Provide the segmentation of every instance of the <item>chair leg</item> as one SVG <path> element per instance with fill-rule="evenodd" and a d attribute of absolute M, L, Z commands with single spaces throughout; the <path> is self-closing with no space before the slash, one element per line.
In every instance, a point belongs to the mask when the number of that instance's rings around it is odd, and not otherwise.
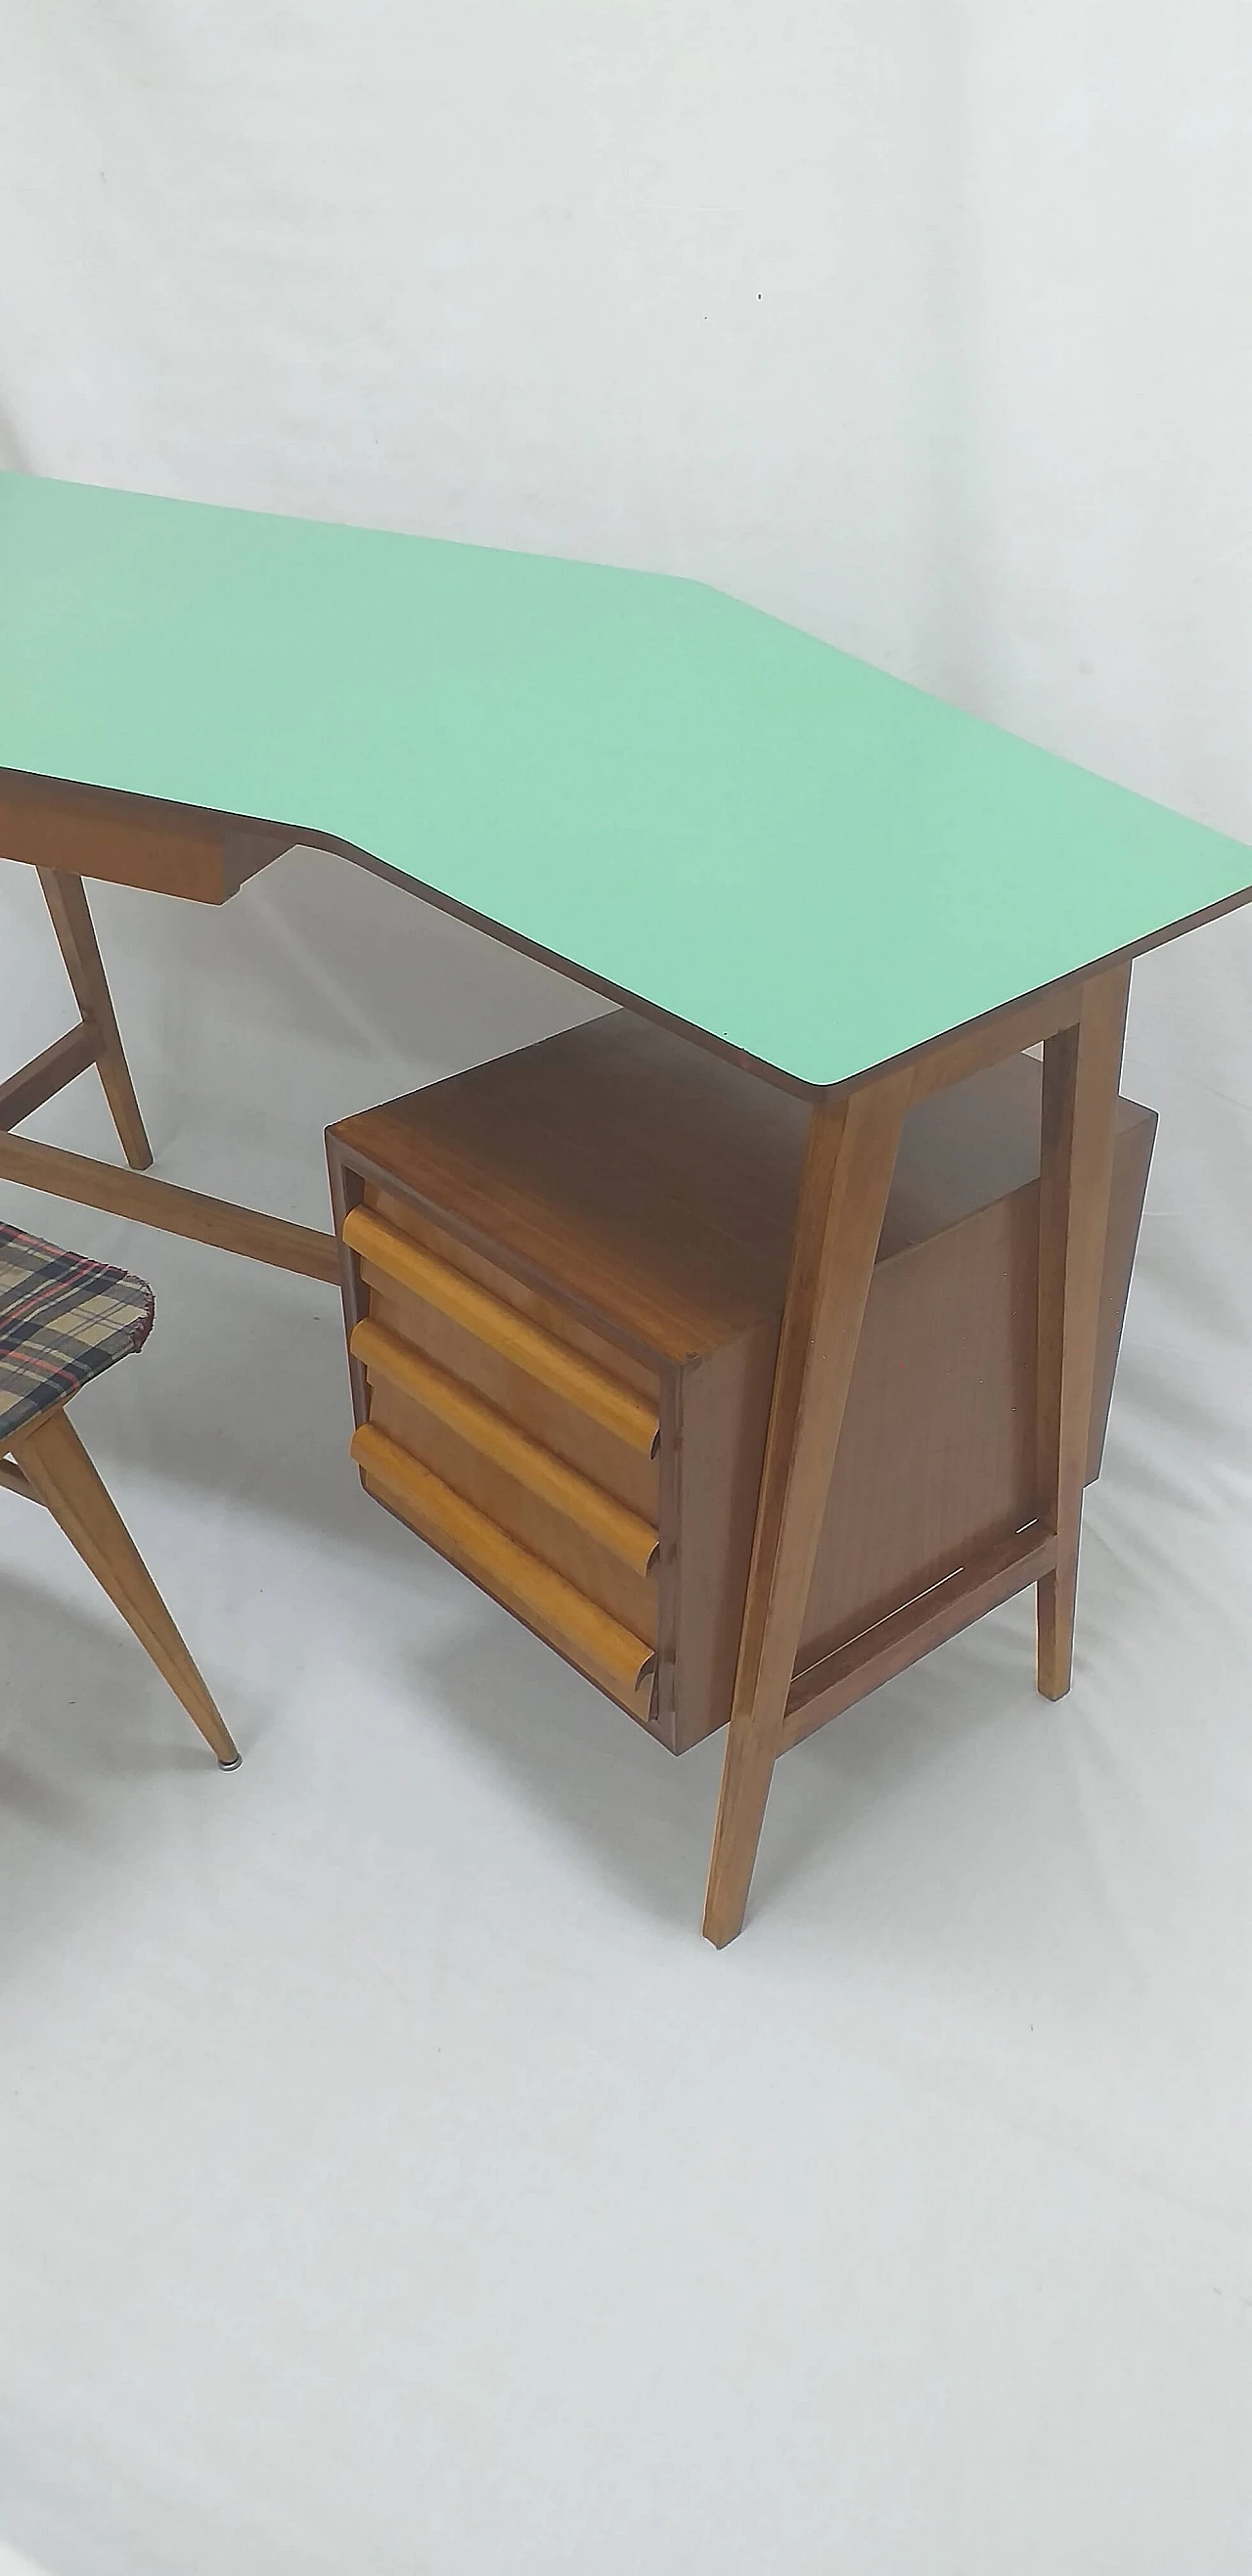
<path fill-rule="evenodd" d="M 238 1751 L 111 1498 L 63 1409 L 56 1409 L 11 1438 L 10 1448 L 34 1493 L 44 1503 L 132 1629 L 225 1769 L 233 1769 L 241 1761 Z"/>
<path fill-rule="evenodd" d="M 129 1165 L 136 1170 L 148 1170 L 153 1158 L 131 1079 L 82 881 L 75 875 L 42 866 L 37 870 L 51 921 L 82 1016 L 98 1028 L 101 1042 L 97 1066 L 108 1105 Z"/>

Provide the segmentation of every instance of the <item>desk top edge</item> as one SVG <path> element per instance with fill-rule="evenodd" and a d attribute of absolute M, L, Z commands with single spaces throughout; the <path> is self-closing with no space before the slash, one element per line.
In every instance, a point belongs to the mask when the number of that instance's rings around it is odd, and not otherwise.
<path fill-rule="evenodd" d="M 44 482 L 38 478 L 0 476 L 0 503 L 6 486 L 25 485 L 44 499 L 58 495 L 74 507 L 85 505 L 93 527 L 101 514 L 111 528 L 114 504 L 127 511 L 160 512 L 164 528 L 247 525 L 250 531 L 280 529 L 298 549 L 303 535 L 378 541 L 384 556 L 413 549 L 449 564 L 466 560 L 526 568 L 526 578 L 554 569 L 576 580 L 586 574 L 631 587 L 634 595 L 697 593 L 747 621 L 757 657 L 752 667 L 765 694 L 774 680 L 770 655 L 791 642 L 820 661 L 785 665 L 785 674 L 803 688 L 816 669 L 819 690 L 857 689 L 862 681 L 873 690 L 890 692 L 889 716 L 896 729 L 921 725 L 926 743 L 945 729 L 959 728 L 967 770 L 973 761 L 973 789 L 982 789 L 978 761 L 1034 764 L 1010 777 L 1010 812 L 1024 811 L 1032 783 L 1061 781 L 1069 800 L 1060 807 L 1062 822 L 1077 812 L 1097 847 L 1102 820 L 1127 842 L 1137 828 L 1158 840 L 1138 878 L 1123 852 L 1122 881 L 1087 938 L 1071 920 L 1076 898 L 1072 863 L 1069 887 L 1059 881 L 1051 933 L 1045 940 L 1037 935 L 1050 906 L 1034 901 L 1035 939 L 1004 940 L 980 977 L 957 974 L 964 950 L 977 945 L 987 905 L 1007 912 L 1031 873 L 1026 859 L 1003 858 L 1003 841 L 994 850 L 1000 873 L 971 871 L 955 885 L 945 922 L 950 953 L 935 971 L 928 972 L 925 929 L 902 920 L 896 888 L 890 887 L 878 906 L 882 921 L 845 965 L 838 953 L 844 923 L 840 908 L 850 895 L 871 911 L 863 880 L 849 875 L 853 860 L 836 843 L 845 818 L 836 806 L 827 811 L 816 877 L 811 870 L 807 892 L 818 904 L 811 944 L 799 876 L 787 883 L 785 857 L 760 847 L 739 870 L 740 932 L 768 930 L 772 918 L 790 906 L 799 950 L 828 940 L 832 953 L 826 975 L 774 947 L 761 964 L 741 934 L 737 991 L 733 974 L 689 977 L 685 991 L 683 972 L 662 973 L 644 943 L 625 935 L 628 886 L 621 867 L 621 849 L 631 850 L 628 831 L 596 866 L 617 910 L 602 939 L 552 936 L 561 929 L 559 904 L 531 900 L 545 891 L 535 874 L 535 860 L 523 851 L 508 888 L 518 898 L 506 908 L 483 901 L 483 873 L 459 867 L 456 850 L 449 851 L 438 878 L 418 867 L 427 839 L 425 813 L 415 819 L 402 861 L 377 840 L 343 831 L 344 812 L 315 822 L 275 816 L 276 798 L 264 813 L 241 808 L 226 797 L 209 801 L 170 792 L 170 768 L 155 776 L 146 738 L 132 726 L 130 742 L 118 742 L 115 762 L 113 735 L 97 726 L 94 760 L 64 758 L 66 743 L 56 742 L 57 758 L 30 763 L 11 758 L 12 749 L 24 747 L 20 720 L 13 736 L 6 727 L 7 706 L 0 686 L 0 756 L 13 776 L 131 802 L 148 809 L 174 807 L 184 814 L 218 817 L 232 829 L 263 830 L 280 838 L 336 851 L 610 999 L 626 1004 L 807 1097 L 840 1091 L 885 1066 L 924 1056 L 954 1030 L 986 1025 L 1021 1001 L 1109 961 L 1135 956 L 1252 899 L 1252 854 L 1246 847 L 1060 759 L 922 692 L 772 618 L 684 576 L 578 564 L 577 559 L 507 554 L 502 550 L 319 521 L 227 509 L 215 504 L 113 492 L 108 487 Z M 686 914 L 671 942 L 682 958 L 684 936 L 691 951 L 699 918 L 685 887 L 665 878 L 665 852 L 658 853 L 649 890 L 663 904 L 668 895 L 686 899 Z M 892 981 L 908 981 L 888 937 L 906 951 L 912 931 L 912 953 L 903 960 L 916 988 L 892 1011 L 886 1008 Z M 585 795 L 575 826 L 592 839 L 602 808 Z M 712 875 L 695 893 L 720 910 L 722 890 L 715 848 Z M 54 626 L 45 668 L 59 674 L 63 632 Z M 646 735 L 635 744 L 636 770 L 645 774 L 651 745 Z M 72 550 L 60 563 L 59 579 L 72 585 L 78 576 Z M 590 782 L 597 793 L 614 782 L 603 765 Z M 213 783 L 239 786 L 226 763 Z M 706 939 L 715 948 L 722 926 L 714 921 Z M 717 659 L 711 650 L 706 669 L 717 679 Z M 711 773 L 707 766 L 698 783 L 707 795 Z M 406 853 L 413 840 L 422 845 L 411 864 Z M 304 813 L 316 811 L 320 800 L 312 795 Z M 798 1026 L 806 1006 L 811 1017 L 807 1029 Z M 768 783 L 787 785 L 778 769 Z M 0 544 L 8 523 L 0 509 Z M 505 879 L 498 871 L 494 892 L 499 895 Z M 580 921 L 585 934 L 589 918 L 586 903 Z M 871 802 L 867 822 L 873 825 L 878 811 Z M 918 809 L 927 821 L 931 808 L 923 801 Z M 181 630 L 175 640 L 181 651 L 187 639 Z M 758 647 L 758 630 L 766 632 L 766 645 Z M 116 593 L 109 593 L 107 606 L 116 609 Z M 282 798 L 287 814 L 297 799 Z M 66 692 L 72 696 L 74 673 L 70 672 Z M 641 864 L 652 856 L 635 848 Z M 0 683 L 4 676 L 0 633 Z M 694 642 L 689 656 L 700 662 Z M 1108 939 L 1109 928 L 1124 935 Z"/>

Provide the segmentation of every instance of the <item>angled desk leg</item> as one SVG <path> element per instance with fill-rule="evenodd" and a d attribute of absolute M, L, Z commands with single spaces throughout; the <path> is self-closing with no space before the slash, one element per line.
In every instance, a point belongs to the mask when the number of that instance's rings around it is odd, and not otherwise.
<path fill-rule="evenodd" d="M 0 1084 L 0 1178 L 332 1284 L 339 1280 L 338 1248 L 334 1236 L 149 1177 L 153 1158 L 130 1076 L 81 877 L 72 872 L 39 863 L 38 873 L 48 910 L 81 1014 L 79 1025 Z M 130 1171 L 14 1134 L 13 1130 L 92 1065 L 96 1064 Z"/>
<path fill-rule="evenodd" d="M 1078 1020 L 1045 1041 L 1041 1142 L 1038 1343 L 1037 1476 L 1039 1520 L 1057 1534 L 1056 1566 L 1037 1586 L 1037 1682 L 1042 1695 L 1059 1699 L 1070 1689 L 1082 1501 L 1087 1465 L 1098 1324 L 1130 970 L 1123 964 L 1090 977 L 1084 982 Z"/>
<path fill-rule="evenodd" d="M 774 1759 L 810 1727 L 787 1723 L 787 1706 L 814 1560 L 911 1077 L 906 1070 L 872 1079 L 838 1104 L 819 1103 L 812 1113 L 776 1372 L 706 1903 L 705 1935 L 720 1947 L 741 1929 Z M 969 1043 L 957 1035 L 917 1077 L 921 1097 L 1044 1037 L 1037 1338 L 1037 1517 L 1011 1564 L 994 1566 L 986 1600 L 976 1584 L 935 1631 L 945 1635 L 1037 1574 L 1039 1690 L 1056 1699 L 1070 1686 L 1078 1557 L 1129 975 L 1123 964 L 1074 980 L 1061 1020 L 1024 1009 L 1022 1021 Z M 818 1723 L 861 1694 L 833 1685 Z M 908 1655 L 890 1654 L 883 1671 L 899 1670 Z"/>
<path fill-rule="evenodd" d="M 98 1031 L 97 1069 L 127 1162 L 133 1170 L 148 1170 L 153 1158 L 127 1064 L 82 879 L 42 865 L 37 874 L 83 1022 Z"/>
<path fill-rule="evenodd" d="M 811 1116 L 771 1406 L 746 1601 L 710 1866 L 704 1928 L 710 1941 L 723 1947 L 741 1928 L 774 1762 L 779 1752 L 809 1586 L 912 1075 L 907 1069 L 867 1082 L 838 1104 L 817 1103 Z"/>

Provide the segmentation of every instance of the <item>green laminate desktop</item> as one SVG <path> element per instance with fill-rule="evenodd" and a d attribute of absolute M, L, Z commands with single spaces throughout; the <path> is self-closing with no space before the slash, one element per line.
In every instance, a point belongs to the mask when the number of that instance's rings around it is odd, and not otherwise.
<path fill-rule="evenodd" d="M 251 817 L 338 839 L 570 966 L 811 1087 L 839 1083 L 1093 962 L 1137 946 L 1249 890 L 1249 849 L 1025 743 L 715 590 L 676 578 L 0 475 L 0 767 Z"/>
<path fill-rule="evenodd" d="M 602 1451 L 581 1483 L 531 1436 L 507 1450 L 551 1515 L 508 1543 L 510 1504 L 488 1475 L 513 1381 L 490 1372 L 517 1321 L 492 1245 L 520 1189 L 512 1110 L 475 1136 L 467 1277 L 484 1261 L 502 1296 L 473 1303 L 491 1401 L 478 1406 L 449 1378 L 462 1450 L 430 1449 L 421 1400 L 377 1431 L 370 1371 L 360 1354 L 359 1193 L 396 1184 L 383 1158 L 349 1178 L 333 1159 L 334 1236 L 155 1178 L 82 880 L 96 876 L 214 903 L 300 838 L 363 860 L 702 1040 L 660 1049 L 676 1090 L 660 1132 L 694 1137 L 691 1183 L 640 1142 L 658 1113 L 638 1020 L 622 1022 L 625 1077 L 576 1167 L 613 1201 L 627 1174 L 644 1194 L 638 1223 L 604 1238 L 633 1270 L 673 1236 L 682 1251 L 712 1155 L 753 1240 L 763 1217 L 740 1145 L 754 1116 L 781 1113 L 778 1083 L 804 1091 L 802 1164 L 779 1221 L 790 1248 L 772 1378 L 740 1439 L 724 1379 L 703 1371 L 705 1415 L 631 1346 L 656 1405 L 659 1494 L 703 1419 L 722 1476 L 740 1474 L 734 1581 L 710 1583 L 698 1509 L 665 1564 L 716 1619 L 727 1740 L 704 1923 L 719 1946 L 740 1929 L 774 1762 L 781 1752 L 1017 1590 L 1037 1586 L 1037 1686 L 1051 1699 L 1070 1687 L 1083 1487 L 1091 1455 L 1130 957 L 1252 891 L 1249 849 L 1046 754 L 711 589 L 662 576 L 0 476 L 0 855 L 35 866 L 80 1012 L 76 1026 L 0 1084 L 0 1178 L 343 1285 L 361 1440 L 393 1508 L 543 1634 L 626 1638 L 634 1715 L 649 1725 L 667 1639 L 642 1576 L 626 1630 L 587 1553 L 621 1471 Z M 912 1378 L 893 1453 L 901 1497 L 965 1473 L 980 1440 L 1026 1464 L 1010 1495 L 935 1555 L 933 1532 L 854 1636 L 826 1635 L 806 1662 L 805 1625 L 844 1422 L 874 1332 L 862 1343 L 905 1117 L 1040 1041 L 1037 1194 L 1016 1193 L 1017 1246 L 962 1288 L 956 1334 L 1011 1345 L 1016 1376 L 1005 1424 L 987 1418 L 985 1371 L 965 1443 L 929 1439 L 926 1391 Z M 475 1374 L 454 1223 L 434 1264 L 383 1221 L 366 1247 L 410 1299 L 373 1362 L 431 1397 L 419 1356 L 450 1313 L 465 1329 L 457 1365 Z M 542 1130 L 556 1213 L 521 1245 L 520 1287 L 554 1319 L 572 1297 L 584 1349 L 590 1291 L 565 1277 L 559 1085 Z M 15 1131 L 93 1065 L 102 1080 L 129 1171 Z M 399 1179 L 429 1216 L 437 1174 L 408 1158 Z M 542 1048 L 496 1077 L 520 1102 Z M 613 1335 L 595 1344 L 609 1385 L 623 1362 Z M 534 1613 L 559 1579 L 565 1626 Z M 728 1082 L 739 1092 L 720 1128 L 709 1104 Z M 776 1087 L 712 1059 L 734 1052 Z"/>

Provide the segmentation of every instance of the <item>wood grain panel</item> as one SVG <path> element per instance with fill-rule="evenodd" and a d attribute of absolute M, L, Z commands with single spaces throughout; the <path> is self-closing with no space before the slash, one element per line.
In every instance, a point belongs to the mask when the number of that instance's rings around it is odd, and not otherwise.
<path fill-rule="evenodd" d="M 530 1437 L 451 1375 L 424 1359 L 370 1318 L 358 1323 L 349 1342 L 352 1355 L 364 1365 L 370 1383 L 389 1383 L 415 1404 L 426 1409 L 538 1499 L 575 1521 L 586 1533 L 641 1577 L 652 1571 L 657 1553 L 657 1529 Z"/>
<path fill-rule="evenodd" d="M 657 1577 L 633 1569 L 575 1518 L 547 1500 L 426 1406 L 416 1403 L 392 1383 L 381 1379 L 369 1383 L 369 1422 L 527 1550 L 623 1626 L 655 1646 L 657 1630 Z"/>
<path fill-rule="evenodd" d="M 366 1483 L 429 1542 L 574 1663 L 611 1696 L 645 1724 L 655 1658 L 653 1647 L 606 1614 L 551 1568 L 541 1562 L 373 1424 L 357 1427 L 351 1450 Z"/>
<path fill-rule="evenodd" d="M 771 1304 L 781 1306 L 806 1122 L 805 1104 L 628 1012 L 619 1012 L 336 1125 L 331 1137 L 362 1170 L 441 1213 L 517 1274 L 556 1289 L 568 1310 L 594 1325 L 609 1323 L 653 1354 L 680 1363 L 752 1325 Z"/>
<path fill-rule="evenodd" d="M 872 1283 L 801 1634 L 800 1668 L 1034 1517 L 1034 1192 L 1021 1192 L 878 1267 Z"/>
<path fill-rule="evenodd" d="M 641 1358 L 626 1344 L 591 1326 L 564 1298 L 548 1293 L 434 1221 L 423 1208 L 370 1182 L 364 1187 L 364 1203 L 386 1222 L 529 1319 L 557 1341 L 568 1345 L 655 1406 L 658 1374 L 655 1361 Z"/>
<path fill-rule="evenodd" d="M 1037 1180 L 878 1263 L 872 1283 L 804 1623 L 801 1666 L 980 1555 L 1035 1517 L 1035 1422 L 1038 1189 Z M 1156 1123 L 1152 1114 L 1124 1102 L 1116 1146 L 1110 1223 L 1099 1311 L 1088 1477 L 1098 1474 L 1132 1262 Z M 931 1176 L 939 1206 L 952 1177 Z M 1027 1092 L 1038 1103 L 1038 1066 Z"/>
<path fill-rule="evenodd" d="M 357 1207 L 344 1220 L 343 1240 L 371 1271 L 404 1288 L 498 1352 L 628 1446 L 650 1457 L 659 1436 L 658 1408 L 532 1322 L 511 1306 L 386 1224 L 364 1207 Z"/>
<path fill-rule="evenodd" d="M 217 906 L 230 899 L 243 883 L 293 845 L 295 833 L 261 824 L 250 824 L 222 814 L 119 793 L 0 771 L 0 857 Z"/>
<path fill-rule="evenodd" d="M 363 1264 L 360 1281 L 370 1317 L 418 1353 L 429 1358 L 590 1481 L 657 1526 L 660 1459 L 631 1448 L 462 1326 Z"/>
<path fill-rule="evenodd" d="M 1033 1526 L 999 1541 L 943 1581 L 796 1676 L 789 1697 L 782 1749 L 789 1749 L 1020 1590 L 1045 1577 L 1056 1560 L 1056 1537 Z"/>

